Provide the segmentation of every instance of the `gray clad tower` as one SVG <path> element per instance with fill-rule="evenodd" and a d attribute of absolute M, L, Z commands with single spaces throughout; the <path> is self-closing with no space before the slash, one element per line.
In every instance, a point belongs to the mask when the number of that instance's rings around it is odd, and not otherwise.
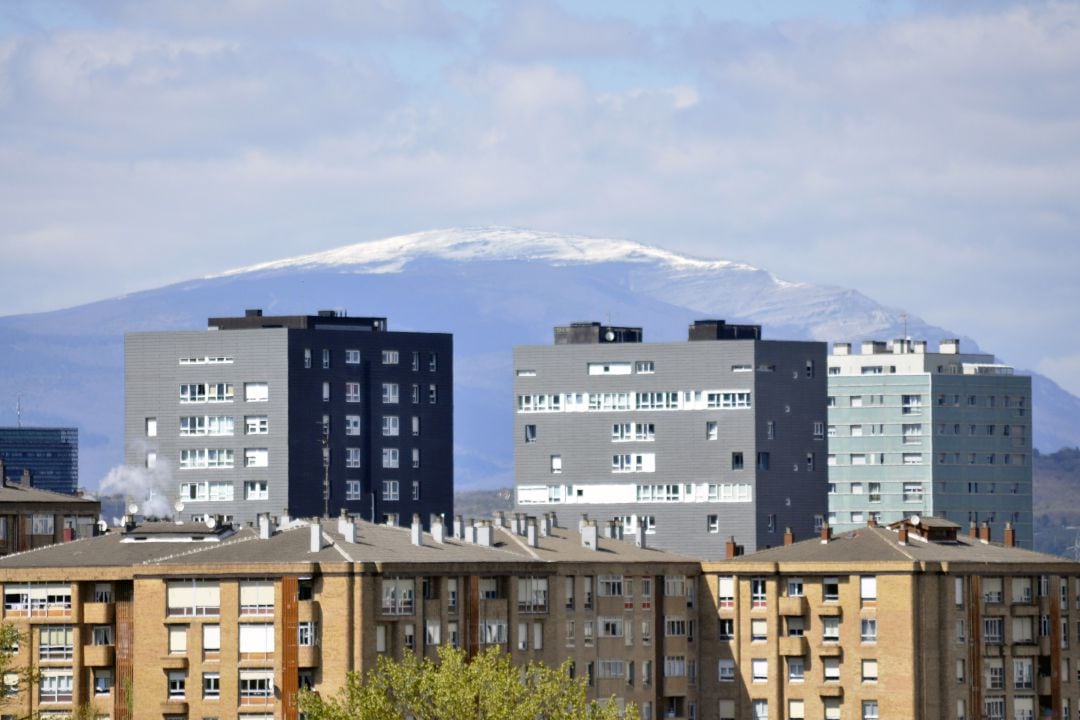
<path fill-rule="evenodd" d="M 125 339 L 125 458 L 128 465 L 145 467 L 166 476 L 187 520 L 218 514 L 240 522 L 252 522 L 260 513 L 308 517 L 344 511 L 378 522 L 389 519 L 406 525 L 419 512 L 426 527 L 432 513 L 452 517 L 452 337 L 447 333 L 389 332 L 385 318 L 348 317 L 330 310 L 311 315 L 269 317 L 251 309 L 242 317 L 209 318 L 207 331 L 129 333 Z"/>
<path fill-rule="evenodd" d="M 616 524 L 615 532 L 634 533 L 641 527 L 647 544 L 709 559 L 723 557 L 727 538 L 733 535 L 746 552 L 783 543 L 786 527 L 802 539 L 817 531 L 826 514 L 826 345 L 819 342 L 761 340 L 760 327 L 709 320 L 690 325 L 688 342 L 643 344 L 641 329 L 583 322 L 555 329 L 555 345 L 514 348 L 516 507 L 532 515 L 555 511 L 560 521 L 574 523 L 580 515 Z"/>

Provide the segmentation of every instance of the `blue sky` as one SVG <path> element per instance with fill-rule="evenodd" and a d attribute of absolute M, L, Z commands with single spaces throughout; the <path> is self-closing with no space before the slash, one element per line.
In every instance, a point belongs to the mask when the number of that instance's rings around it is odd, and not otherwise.
<path fill-rule="evenodd" d="M 749 262 L 790 279 L 850 287 L 972 337 L 1010 362 L 1042 371 L 1080 393 L 1080 339 L 1074 314 L 1080 299 L 1080 4 L 1049 2 L 654 2 L 516 2 L 208 0 L 101 0 L 94 2 L 7 2 L 0 5 L 0 305 L 0 315 L 48 310 L 244 265 L 400 233 L 447 226 L 496 224 L 634 239 L 689 253 Z"/>

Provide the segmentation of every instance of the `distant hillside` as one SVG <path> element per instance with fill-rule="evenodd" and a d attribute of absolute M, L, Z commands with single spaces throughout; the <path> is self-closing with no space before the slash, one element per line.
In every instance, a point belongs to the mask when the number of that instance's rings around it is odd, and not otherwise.
<path fill-rule="evenodd" d="M 495 511 L 500 510 L 507 511 L 511 510 L 513 503 L 513 492 L 511 488 L 497 488 L 499 489 L 464 490 L 455 492 L 454 497 L 455 514 L 461 515 L 466 519 L 470 518 L 479 519 L 490 519 Z"/>
<path fill-rule="evenodd" d="M 1034 452 L 1034 495 L 1035 545 L 1037 550 L 1080 558 L 1080 448 L 1064 448 L 1051 454 Z"/>

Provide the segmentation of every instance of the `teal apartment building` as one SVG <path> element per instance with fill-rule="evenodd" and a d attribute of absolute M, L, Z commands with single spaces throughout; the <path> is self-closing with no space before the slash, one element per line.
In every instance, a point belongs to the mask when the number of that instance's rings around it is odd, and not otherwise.
<path fill-rule="evenodd" d="M 1001 540 L 1007 521 L 1015 528 L 1018 546 L 1033 547 L 1031 377 L 1014 374 L 1012 367 L 997 363 L 991 354 L 961 353 L 959 339 L 942 340 L 936 353 L 928 351 L 926 342 L 903 339 L 890 342 L 864 341 L 855 353 L 850 343 L 836 343 L 828 359 L 828 523 L 838 532 L 853 530 L 872 520 L 885 524 L 912 516 L 933 515 L 967 526 L 988 524 L 992 539 Z"/>

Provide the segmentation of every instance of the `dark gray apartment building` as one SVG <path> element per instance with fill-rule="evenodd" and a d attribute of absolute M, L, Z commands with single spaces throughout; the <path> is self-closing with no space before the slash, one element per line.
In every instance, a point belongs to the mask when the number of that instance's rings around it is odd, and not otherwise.
<path fill-rule="evenodd" d="M 260 513 L 306 517 L 346 512 L 378 522 L 393 517 L 406 525 L 419 512 L 426 526 L 433 512 L 453 516 L 452 338 L 449 333 L 389 332 L 385 317 L 350 317 L 334 311 L 321 311 L 316 315 L 264 316 L 260 310 L 248 310 L 243 317 L 209 318 L 207 331 L 129 333 L 125 338 L 125 451 L 127 464 L 170 474 L 183 517 L 198 520 L 212 515 L 249 523 Z"/>
<path fill-rule="evenodd" d="M 514 356 L 516 508 L 531 514 L 554 511 L 561 520 L 587 514 L 591 520 L 616 521 L 623 532 L 635 532 L 641 524 L 649 544 L 706 559 L 722 558 L 729 535 L 748 552 L 783 543 L 786 528 L 802 539 L 817 531 L 827 512 L 826 345 L 821 342 L 761 340 L 760 327 L 707 320 L 690 325 L 688 342 L 645 344 L 640 328 L 581 323 L 556 328 L 554 346 L 516 346 Z"/>
<path fill-rule="evenodd" d="M 27 472 L 32 486 L 39 489 L 66 494 L 74 494 L 78 485 L 78 428 L 26 427 L 1 427 L 0 432 L 0 458 L 5 468 L 4 475 L 15 480 L 21 480 Z"/>

